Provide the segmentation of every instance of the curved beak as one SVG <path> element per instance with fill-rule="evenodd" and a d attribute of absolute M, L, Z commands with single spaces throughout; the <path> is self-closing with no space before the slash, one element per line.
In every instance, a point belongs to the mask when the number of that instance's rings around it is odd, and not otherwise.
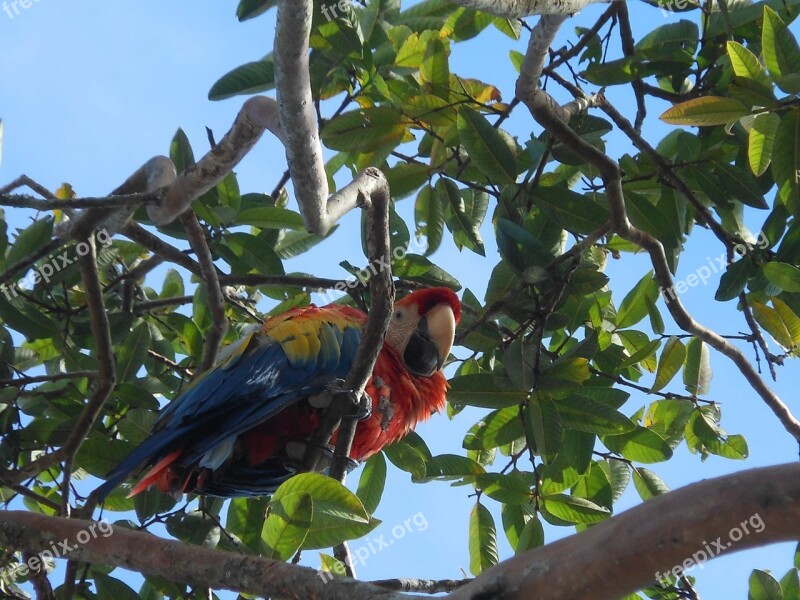
<path fill-rule="evenodd" d="M 410 370 L 418 375 L 429 376 L 441 369 L 449 355 L 454 339 L 456 325 L 455 318 L 452 308 L 447 304 L 439 304 L 427 312 L 419 321 L 417 327 L 409 339 L 403 354 L 404 361 Z"/>

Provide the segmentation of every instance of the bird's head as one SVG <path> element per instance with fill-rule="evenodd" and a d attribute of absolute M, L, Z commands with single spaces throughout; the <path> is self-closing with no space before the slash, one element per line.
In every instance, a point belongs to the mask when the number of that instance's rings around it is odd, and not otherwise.
<path fill-rule="evenodd" d="M 395 302 L 390 324 L 385 339 L 399 354 L 408 370 L 419 376 L 429 377 L 441 369 L 448 356 L 454 340 L 455 329 L 461 314 L 461 304 L 455 293 L 448 288 L 431 288 L 413 292 Z"/>

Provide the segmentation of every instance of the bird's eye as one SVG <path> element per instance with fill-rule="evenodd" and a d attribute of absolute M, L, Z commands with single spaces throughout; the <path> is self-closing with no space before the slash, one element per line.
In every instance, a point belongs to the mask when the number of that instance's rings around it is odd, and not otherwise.
<path fill-rule="evenodd" d="M 402 317 L 402 311 L 398 310 L 397 310 L 394 315 L 394 316 L 396 320 L 400 320 Z"/>

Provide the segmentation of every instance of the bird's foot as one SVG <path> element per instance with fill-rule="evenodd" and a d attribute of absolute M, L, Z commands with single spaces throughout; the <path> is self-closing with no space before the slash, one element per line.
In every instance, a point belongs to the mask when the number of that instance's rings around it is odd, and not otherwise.
<path fill-rule="evenodd" d="M 354 410 L 353 414 L 347 412 L 345 416 L 355 417 L 358 421 L 368 419 L 372 414 L 372 401 L 370 397 L 366 392 L 362 392 L 360 396 L 353 390 L 345 388 L 343 379 L 333 379 L 326 387 L 324 392 L 310 396 L 308 400 L 311 405 L 316 408 L 325 409 L 329 408 L 334 397 L 343 395 L 347 397 Z"/>
<path fill-rule="evenodd" d="M 294 472 L 300 470 L 310 442 L 299 440 L 293 440 L 286 443 L 285 450 L 287 460 L 284 461 L 284 465 L 287 470 Z M 319 472 L 325 472 L 330 468 L 334 455 L 333 449 L 328 445 L 322 448 L 322 453 L 318 462 L 315 470 Z M 348 473 L 358 467 L 359 462 L 348 457 L 346 469 Z"/>

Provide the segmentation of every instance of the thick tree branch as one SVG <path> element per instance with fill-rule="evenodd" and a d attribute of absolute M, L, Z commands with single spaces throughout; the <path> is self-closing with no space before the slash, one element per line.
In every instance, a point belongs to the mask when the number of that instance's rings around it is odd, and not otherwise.
<path fill-rule="evenodd" d="M 383 339 L 388 325 L 394 300 L 394 287 L 391 277 L 391 271 L 383 266 L 370 281 L 370 287 L 372 294 L 372 306 L 367 324 L 363 331 L 360 346 L 344 385 L 344 389 L 355 393 L 358 398 L 362 395 L 383 343 Z M 388 236 L 388 221 L 389 195 L 388 184 L 380 169 L 370 168 L 360 175 L 374 179 L 373 192 L 368 196 L 364 196 L 360 202 L 368 211 L 368 216 L 370 220 L 369 251 L 377 253 L 375 257 L 370 256 L 370 260 L 383 265 L 389 255 Z M 316 469 L 325 448 L 344 414 L 355 411 L 351 400 L 344 395 L 334 395 L 331 405 L 326 411 L 317 430 L 313 436 L 303 460 L 303 469 L 312 471 Z"/>
<path fill-rule="evenodd" d="M 795 540 L 800 536 L 800 462 L 787 465 L 756 469 L 696 483 L 653 499 L 580 533 L 514 557 L 484 572 L 472 582 L 448 596 L 452 600 L 475 600 L 486 598 L 497 600 L 527 600 L 532 590 L 536 590 L 536 600 L 617 600 L 652 583 L 658 572 L 665 573 L 702 550 L 713 539 L 732 544 L 724 550 L 732 552 L 782 541 Z M 746 522 L 749 532 L 737 540 L 731 533 L 737 527 L 741 533 Z M 754 523 L 763 522 L 763 531 L 754 530 Z"/>
<path fill-rule="evenodd" d="M 541 15 L 550 14 L 568 15 L 576 13 L 588 5 L 598 2 L 605 2 L 609 0 L 451 0 L 458 5 L 483 11 L 497 16 L 509 18 L 519 18 L 537 14 Z"/>
<path fill-rule="evenodd" d="M 299 207 L 309 230 L 323 236 L 337 220 L 329 217 L 326 203 L 329 189 L 325 172 L 310 82 L 309 59 L 309 39 L 314 7 L 312 0 L 279 0 L 277 8 L 277 19 L 274 46 L 274 55 L 276 94 L 280 113 L 280 122 L 285 135 L 284 144 L 289 171 Z"/>
<path fill-rule="evenodd" d="M 278 123 L 276 102 L 272 99 L 261 95 L 247 100 L 242 107 L 232 127 L 220 141 L 203 157 L 194 165 L 187 168 L 168 189 L 162 202 L 156 206 L 150 204 L 147 208 L 149 217 L 158 225 L 165 225 L 190 208 L 191 202 L 219 183 L 252 148 L 259 139 L 265 130 L 269 130 L 281 140 L 282 136 Z"/>
<path fill-rule="evenodd" d="M 140 203 L 130 203 L 126 205 L 103 207 L 87 209 L 74 214 L 70 219 L 64 221 L 55 228 L 54 234 L 63 240 L 76 239 L 83 239 L 89 236 L 95 230 L 105 230 L 110 236 L 121 230 Z M 154 193 L 161 198 L 164 189 L 175 181 L 175 169 L 171 160 L 164 156 L 156 156 L 149 160 L 137 170 L 112 192 L 111 196 Z"/>
<path fill-rule="evenodd" d="M 21 511 L 0 511 L 0 546 L 36 553 L 54 547 L 64 548 L 58 543 L 64 541 L 70 546 L 69 559 L 121 567 L 146 574 L 159 576 L 191 585 L 238 591 L 259 596 L 301 600 L 396 600 L 425 597 L 405 595 L 344 577 L 324 578 L 314 569 L 263 558 L 210 549 L 156 537 L 150 534 L 117 527 L 104 526 L 99 536 L 97 524 L 84 520 L 59 518 Z M 88 537 L 87 543 L 78 543 Z"/>

